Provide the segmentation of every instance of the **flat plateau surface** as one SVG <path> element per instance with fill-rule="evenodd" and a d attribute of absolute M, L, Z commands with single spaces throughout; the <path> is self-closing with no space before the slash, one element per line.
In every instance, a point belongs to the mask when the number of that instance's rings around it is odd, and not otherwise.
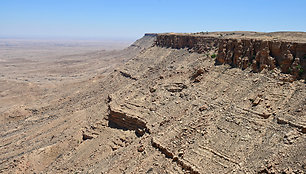
<path fill-rule="evenodd" d="M 245 31 L 233 31 L 229 32 L 208 32 L 188 33 L 183 33 L 177 35 L 190 35 L 199 36 L 217 37 L 227 39 L 233 38 L 240 39 L 249 39 L 268 40 L 288 41 L 303 43 L 306 43 L 306 33 L 304 32 L 270 32 L 272 33 Z M 167 34 L 178 34 L 176 33 L 164 33 Z"/>

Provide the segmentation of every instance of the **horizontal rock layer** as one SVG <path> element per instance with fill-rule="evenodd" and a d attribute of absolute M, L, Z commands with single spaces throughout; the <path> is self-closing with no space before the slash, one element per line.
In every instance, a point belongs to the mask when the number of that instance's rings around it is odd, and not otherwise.
<path fill-rule="evenodd" d="M 109 114 L 108 116 L 109 126 L 125 130 L 134 130 L 137 136 L 141 136 L 145 134 L 147 132 L 149 132 L 146 126 L 146 123 L 143 121 L 135 117 L 127 115 L 127 114 L 122 112 L 113 110 L 110 106 L 109 108 Z"/>
<path fill-rule="evenodd" d="M 306 43 L 295 42 L 276 40 L 263 40 L 248 38 L 243 38 L 239 39 L 235 38 L 226 38 L 218 37 L 181 34 L 157 34 L 156 46 L 175 48 L 175 49 L 186 48 L 193 52 L 202 53 L 217 49 L 216 64 L 229 64 L 234 67 L 245 69 L 250 66 L 254 72 L 259 72 L 265 69 L 270 69 L 279 68 L 284 73 L 292 74 L 295 79 L 306 79 Z"/>
<path fill-rule="evenodd" d="M 209 51 L 217 46 L 218 46 L 218 39 L 214 37 L 206 37 L 187 35 L 183 35 L 165 34 L 159 34 L 157 35 L 156 44 L 158 46 L 165 47 L 169 47 L 178 49 L 182 48 L 186 48 L 190 49 L 195 52 L 199 53 L 203 53 L 207 51 Z"/>

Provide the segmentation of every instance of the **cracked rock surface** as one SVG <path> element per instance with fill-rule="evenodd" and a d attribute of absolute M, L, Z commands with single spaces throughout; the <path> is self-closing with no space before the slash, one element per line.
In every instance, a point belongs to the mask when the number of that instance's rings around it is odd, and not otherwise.
<path fill-rule="evenodd" d="M 11 129 L 8 125 L 2 125 L 2 144 L 0 149 L 2 162 L 0 168 L 2 172 L 7 173 L 21 169 L 27 172 L 33 171 L 45 173 L 283 173 L 306 173 L 306 134 L 306 99 L 306 89 L 303 74 L 293 80 L 282 80 L 295 77 L 278 66 L 264 67 L 256 72 L 249 66 L 242 68 L 244 62 L 235 67 L 226 63 L 220 64 L 220 49 L 232 47 L 224 39 L 240 39 L 237 33 L 228 37 L 225 32 L 220 38 L 219 33 L 211 33 L 207 40 L 202 35 L 148 34 L 128 48 L 138 52 L 123 63 L 116 66 L 111 73 L 93 83 L 84 82 L 77 85 L 85 85 L 78 94 L 70 95 L 69 101 L 62 101 L 44 108 L 39 108 L 34 112 L 59 115 L 35 123 L 36 129 L 42 129 L 38 136 L 35 131 L 20 133 L 32 127 Z M 35 142 L 31 149 L 9 152 L 4 149 L 23 146 Z M 225 56 L 232 54 L 225 50 L 224 59 L 239 60 L 241 56 Z M 278 59 L 294 61 L 285 52 Z M 44 165 L 38 169 L 34 166 L 38 157 Z M 261 50 L 255 50 L 255 58 L 265 55 Z M 54 155 L 49 161 L 44 162 L 44 157 Z M 51 124 L 48 130 L 44 129 L 45 124 Z M 257 41 L 266 35 L 256 36 Z M 20 138 L 19 144 L 11 143 Z M 13 123 L 18 127 L 22 123 Z"/>

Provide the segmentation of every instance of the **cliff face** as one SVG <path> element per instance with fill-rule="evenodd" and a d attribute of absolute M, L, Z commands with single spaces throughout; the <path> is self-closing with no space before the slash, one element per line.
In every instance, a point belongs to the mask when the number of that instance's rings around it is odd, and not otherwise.
<path fill-rule="evenodd" d="M 191 50 L 192 51 L 199 53 L 203 53 L 207 51 L 209 51 L 216 48 L 217 47 L 219 43 L 219 39 L 214 37 L 204 37 L 188 35 L 183 35 L 165 34 L 159 34 L 158 33 L 156 42 L 157 46 L 174 48 L 178 49 L 183 48 L 187 48 Z"/>
<path fill-rule="evenodd" d="M 273 69 L 277 67 L 283 72 L 292 74 L 296 78 L 305 78 L 305 72 L 302 71 L 306 68 L 306 44 L 304 43 L 285 42 L 279 41 L 270 41 L 250 39 L 236 40 L 238 39 L 227 39 L 225 40 L 219 40 L 219 46 L 217 60 L 220 63 L 227 63 L 232 65 L 244 69 L 251 65 L 253 72 L 259 72 L 265 69 Z"/>
<path fill-rule="evenodd" d="M 294 79 L 299 79 L 301 78 L 306 79 L 305 68 L 306 70 L 306 43 L 290 41 L 270 40 L 254 38 L 225 38 L 214 36 L 186 35 L 182 34 L 158 34 L 156 42 L 157 46 L 176 48 L 176 49 L 187 48 L 191 50 L 192 52 L 203 53 L 207 51 L 216 50 L 217 54 L 216 60 L 216 64 L 229 64 L 234 67 L 245 69 L 250 66 L 254 72 L 259 72 L 265 69 L 271 70 L 275 68 L 280 68 L 281 72 L 291 74 Z"/>
<path fill-rule="evenodd" d="M 293 83 L 283 82 L 271 77 L 290 77 L 273 70 L 274 73 L 253 73 L 249 71 L 252 67 L 252 61 L 258 61 L 263 68 L 271 69 L 275 67 L 281 69 L 277 62 L 282 60 L 282 56 L 287 55 L 285 60 L 290 58 L 288 51 L 295 60 L 299 56 L 303 56 L 304 52 L 298 51 L 299 43 L 295 43 L 291 46 L 284 41 L 278 46 L 264 40 L 225 38 L 209 36 L 184 35 L 180 34 L 157 34 L 155 45 L 145 50 L 112 73 L 107 83 L 119 83 L 117 91 L 109 95 L 109 111 L 107 117 L 109 128 L 116 130 L 123 130 L 137 135 L 132 143 L 124 147 L 120 147 L 112 153 L 112 162 L 103 159 L 95 166 L 101 166 L 99 173 L 141 173 L 210 173 L 288 173 L 304 171 L 304 164 L 305 152 L 300 150 L 305 146 L 305 95 L 306 91 L 305 84 L 298 80 Z M 240 68 L 248 68 L 244 71 L 226 66 L 215 66 L 216 63 L 227 63 Z M 211 58 L 211 54 L 218 54 L 215 60 Z M 256 66 L 254 70 L 259 71 L 261 66 Z M 201 54 L 189 54 L 194 51 Z M 130 167 L 136 164 L 141 164 L 136 167 Z M 123 171 L 116 171 L 119 167 Z M 150 34 L 144 37 L 155 36 Z"/>

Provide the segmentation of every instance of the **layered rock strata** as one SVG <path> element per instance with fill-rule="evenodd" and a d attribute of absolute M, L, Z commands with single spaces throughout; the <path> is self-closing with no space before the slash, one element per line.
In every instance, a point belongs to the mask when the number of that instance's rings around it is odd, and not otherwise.
<path fill-rule="evenodd" d="M 139 137 L 149 132 L 149 131 L 146 126 L 146 123 L 140 119 L 135 116 L 132 116 L 125 113 L 119 110 L 115 110 L 110 107 L 109 108 L 109 117 L 108 115 L 109 126 L 125 130 L 134 130 L 137 136 L 139 136 Z"/>
<path fill-rule="evenodd" d="M 202 53 L 213 50 L 217 46 L 216 64 L 229 64 L 234 67 L 245 69 L 250 66 L 253 72 L 259 72 L 265 69 L 271 70 L 275 68 L 280 68 L 281 72 L 293 75 L 293 79 L 306 79 L 306 75 L 305 71 L 306 67 L 306 43 L 294 41 L 271 40 L 254 38 L 225 38 L 214 36 L 206 36 L 187 34 L 158 34 L 156 42 L 157 46 L 174 48 L 178 49 L 183 48 L 188 48 L 192 52 Z M 215 58 L 215 55 L 211 56 Z"/>

